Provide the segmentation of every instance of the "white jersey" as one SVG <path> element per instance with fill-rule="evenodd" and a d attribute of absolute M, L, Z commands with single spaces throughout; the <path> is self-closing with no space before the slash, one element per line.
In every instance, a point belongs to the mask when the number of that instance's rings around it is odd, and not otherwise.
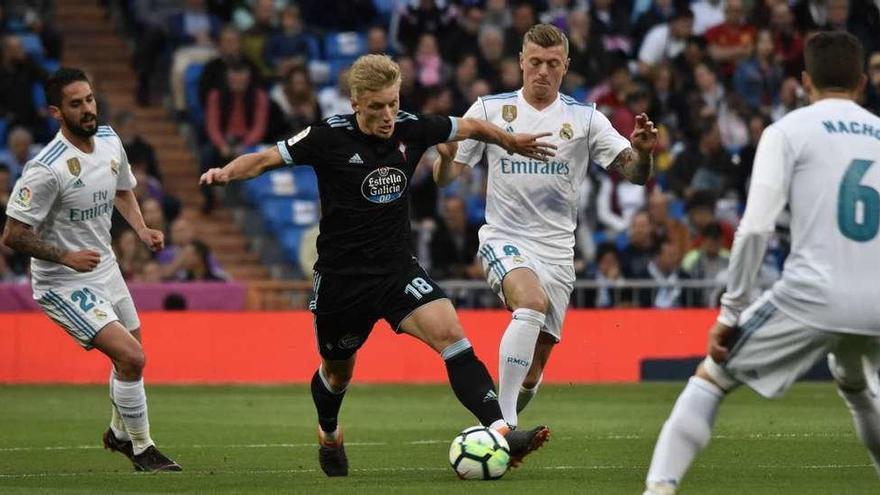
<path fill-rule="evenodd" d="M 485 120 L 514 133 L 553 133 L 549 137 L 541 139 L 558 146 L 555 156 L 546 162 L 510 154 L 501 147 L 473 140 L 460 142 L 455 161 L 474 167 L 486 153 L 489 172 L 485 228 L 496 234 L 513 236 L 533 252 L 539 254 L 544 262 L 555 264 L 571 264 L 573 260 L 574 234 L 577 220 L 578 193 L 591 161 L 606 169 L 622 150 L 630 146 L 630 142 L 614 129 L 607 118 L 592 105 L 584 104 L 560 93 L 556 101 L 542 111 L 535 110 L 525 99 L 520 91 L 480 97 L 463 117 Z"/>
<path fill-rule="evenodd" d="M 92 272 L 80 273 L 61 264 L 33 258 L 31 264 L 32 280 L 35 291 L 70 280 L 96 280 L 107 275 L 117 264 L 111 245 L 110 229 L 116 191 L 132 189 L 136 184 L 120 139 L 109 126 L 99 126 L 94 138 L 94 151 L 89 154 L 82 152 L 67 140 L 60 131 L 37 156 L 26 164 L 22 176 L 16 184 L 7 207 L 8 216 L 31 226 L 43 241 L 69 251 L 91 249 L 100 253 L 101 261 Z"/>
<path fill-rule="evenodd" d="M 747 208 L 738 230 L 730 267 L 730 280 L 719 320 L 726 324 L 734 323 L 745 304 L 764 250 L 766 239 L 773 230 L 775 219 L 787 203 L 791 211 L 791 252 L 786 260 L 782 276 L 771 289 L 770 301 L 786 314 L 808 326 L 824 330 L 880 336 L 880 197 L 880 119 L 852 101 L 839 99 L 823 99 L 809 106 L 793 111 L 765 130 L 757 150 Z"/>

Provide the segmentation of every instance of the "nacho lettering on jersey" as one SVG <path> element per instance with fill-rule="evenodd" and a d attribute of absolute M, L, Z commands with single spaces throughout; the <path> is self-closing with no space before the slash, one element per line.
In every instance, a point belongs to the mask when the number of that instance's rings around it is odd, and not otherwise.
<path fill-rule="evenodd" d="M 455 161 L 474 167 L 485 155 L 488 165 L 488 185 L 485 230 L 514 237 L 548 263 L 571 264 L 573 259 L 574 233 L 577 221 L 578 192 L 591 162 L 606 169 L 622 150 L 630 146 L 629 141 L 614 130 L 607 118 L 592 105 L 585 105 L 561 93 L 549 107 L 539 111 L 526 102 L 520 91 L 478 98 L 464 117 L 486 120 L 510 132 L 523 133 L 551 133 L 544 140 L 557 146 L 555 157 L 544 162 L 517 155 L 511 155 L 500 147 L 471 140 L 460 142 Z"/>
<path fill-rule="evenodd" d="M 318 244 L 319 259 L 314 269 L 326 273 L 361 274 L 382 274 L 395 272 L 411 263 L 409 205 L 407 195 L 414 171 L 425 150 L 435 144 L 449 140 L 456 132 L 455 121 L 447 117 L 412 114 L 400 111 L 395 120 L 395 129 L 388 140 L 361 132 L 354 114 L 331 117 L 276 145 L 286 164 L 312 165 L 318 178 L 322 214 Z"/>

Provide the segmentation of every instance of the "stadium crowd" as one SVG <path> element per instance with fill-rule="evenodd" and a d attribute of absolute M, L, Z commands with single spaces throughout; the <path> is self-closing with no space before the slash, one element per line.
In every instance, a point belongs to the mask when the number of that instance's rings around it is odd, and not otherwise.
<path fill-rule="evenodd" d="M 763 128 L 807 102 L 800 81 L 804 40 L 816 30 L 846 30 L 858 36 L 866 48 L 868 84 L 862 104 L 880 114 L 880 2 L 873 0 L 398 0 L 233 0 L 105 0 L 121 16 L 126 34 L 133 43 L 132 66 L 137 72 L 136 100 L 141 106 L 166 101 L 181 124 L 189 125 L 197 139 L 201 169 L 218 166 L 244 151 L 282 139 L 323 118 L 351 111 L 344 69 L 361 53 L 388 53 L 402 68 L 401 109 L 461 116 L 477 97 L 521 87 L 518 54 L 525 31 L 537 22 L 553 23 L 569 35 L 571 64 L 562 91 L 580 101 L 595 103 L 622 135 L 629 136 L 638 113 L 646 112 L 659 127 L 661 139 L 655 154 L 655 176 L 646 187 L 636 186 L 593 166 L 581 193 L 575 264 L 579 278 L 596 280 L 600 288 L 590 291 L 582 304 L 594 307 L 716 305 L 718 289 L 690 293 L 678 285 L 679 280 L 724 280 L 735 228 L 746 203 L 752 160 Z M 0 156 L 0 205 L 3 209 L 23 163 L 56 131 L 35 87 L 57 63 L 64 44 L 51 22 L 51 2 L 6 1 L 0 19 L 3 41 L 0 74 L 5 149 Z M 116 246 L 123 272 L 132 280 L 222 280 L 226 277 L 203 242 L 194 238 L 191 224 L 179 217 L 180 201 L 163 192 L 161 166 L 151 145 L 141 137 L 131 112 L 106 108 L 104 114 L 123 141 L 139 183 L 137 194 L 149 226 L 163 229 L 171 240 L 165 250 L 153 257 L 130 232 L 116 232 Z M 438 190 L 430 175 L 434 155 L 427 153 L 412 182 L 413 249 L 428 271 L 438 279 L 481 279 L 475 259 L 478 227 L 485 221 L 486 169 L 477 166 L 451 186 Z M 761 275 L 768 281 L 777 277 L 787 251 L 786 218 L 781 218 Z M 6 252 L 0 259 L 0 280 L 21 280 L 27 267 L 24 261 Z M 659 291 L 613 290 L 622 279 L 656 281 Z M 210 215 L 216 203 L 212 190 L 205 188 L 203 214 Z"/>

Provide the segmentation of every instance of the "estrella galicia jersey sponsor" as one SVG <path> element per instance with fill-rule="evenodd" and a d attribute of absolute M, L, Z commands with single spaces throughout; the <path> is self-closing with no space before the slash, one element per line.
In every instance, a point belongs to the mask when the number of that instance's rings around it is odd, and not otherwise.
<path fill-rule="evenodd" d="M 410 221 L 408 191 L 415 168 L 426 149 L 438 143 L 450 140 L 457 132 L 455 118 L 413 114 L 401 111 L 397 114 L 393 135 L 388 139 L 365 134 L 360 130 L 354 114 L 332 116 L 319 124 L 307 128 L 285 141 L 278 142 L 277 146 L 286 164 L 312 165 L 318 178 L 322 215 L 317 243 L 318 255 L 315 270 L 324 273 L 355 274 L 390 274 L 412 264 L 413 255 L 410 248 Z"/>

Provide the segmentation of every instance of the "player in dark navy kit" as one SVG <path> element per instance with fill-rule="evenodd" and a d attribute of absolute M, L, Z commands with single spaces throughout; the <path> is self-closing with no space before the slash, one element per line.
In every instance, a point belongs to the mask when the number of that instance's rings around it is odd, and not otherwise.
<path fill-rule="evenodd" d="M 322 211 L 311 311 L 315 314 L 316 333 L 322 364 L 312 378 L 311 389 L 318 414 L 319 462 L 327 476 L 346 476 L 349 470 L 337 416 L 354 368 L 355 356 L 378 320 L 385 319 L 396 332 L 405 332 L 428 344 L 444 358 L 452 390 L 463 404 L 484 424 L 504 434 L 511 448 L 512 464 L 517 465 L 525 455 L 541 446 L 549 436 L 549 429 L 543 425 L 528 431 L 513 430 L 503 421 L 492 379 L 482 362 L 476 357 L 447 296 L 419 265 L 409 247 L 410 221 L 407 186 L 424 151 L 437 143 L 473 138 L 501 146 L 511 152 L 543 161 L 553 155 L 554 146 L 537 140 L 543 135 L 512 134 L 483 120 L 410 114 L 399 110 L 400 70 L 396 63 L 384 55 L 369 55 L 359 58 L 348 73 L 354 114 L 331 117 L 264 151 L 240 156 L 224 167 L 208 170 L 201 178 L 202 184 L 219 184 L 251 178 L 282 164 L 313 164 L 318 178 Z"/>

